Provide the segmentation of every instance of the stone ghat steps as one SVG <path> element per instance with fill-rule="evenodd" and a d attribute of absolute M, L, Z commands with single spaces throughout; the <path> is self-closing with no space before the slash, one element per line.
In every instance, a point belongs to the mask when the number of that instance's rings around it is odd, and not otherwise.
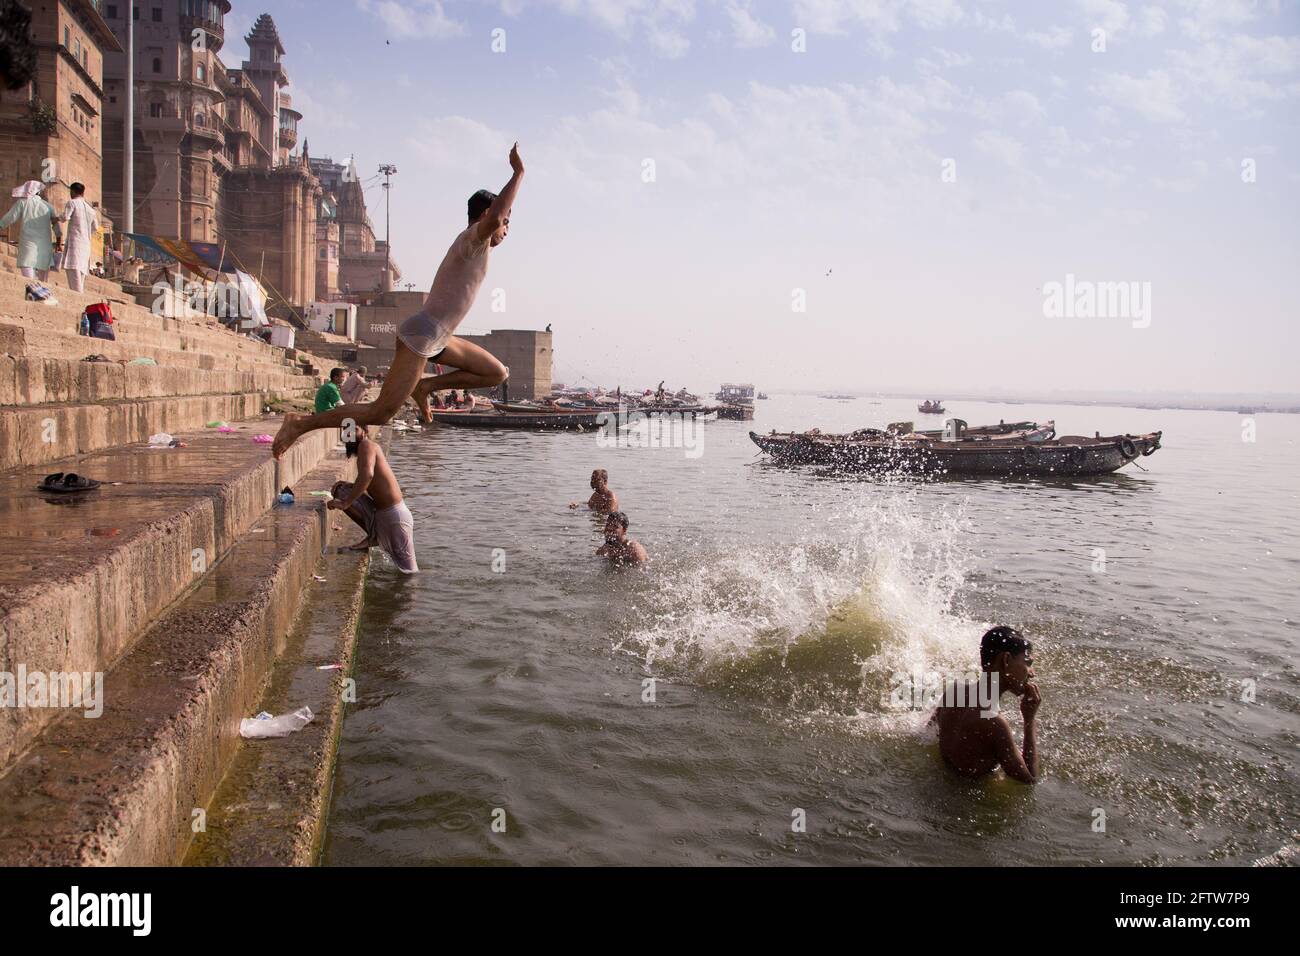
<path fill-rule="evenodd" d="M 0 672 L 13 674 L 21 664 L 30 672 L 108 671 L 170 604 L 207 578 L 208 570 L 264 515 L 281 487 L 297 485 L 337 444 L 337 432 L 322 430 L 306 435 L 276 463 L 267 446 L 250 440 L 257 432 L 275 433 L 279 418 L 240 423 L 230 435 L 209 430 L 182 435 L 189 447 L 156 449 L 133 445 L 0 476 Z M 27 746 L 55 715 L 55 711 L 0 707 L 0 769 Z M 71 496 L 36 491 L 45 473 L 70 470 L 103 481 L 101 488 Z M 301 511 L 316 499 L 304 496 Z"/>
<path fill-rule="evenodd" d="M 241 362 L 247 367 L 261 366 L 270 369 L 294 370 L 298 368 L 283 351 L 217 326 L 194 323 L 179 324 L 175 330 L 158 329 L 137 324 L 138 313 L 122 314 L 122 309 L 115 308 L 114 341 L 78 336 L 80 311 L 61 301 L 55 306 L 25 301 L 19 297 L 0 291 L 0 322 L 32 330 L 75 336 L 81 339 L 81 343 L 72 343 L 77 358 L 94 351 L 104 351 L 94 346 L 101 342 L 115 343 L 130 352 L 132 358 L 150 353 L 141 350 L 163 349 L 174 352 L 217 355 L 217 365 Z M 149 319 L 155 322 L 160 318 L 145 312 Z"/>
<path fill-rule="evenodd" d="M 0 474 L 16 468 L 39 466 L 48 470 L 51 463 L 70 456 L 91 454 L 149 440 L 149 436 L 162 432 L 174 435 L 199 429 L 213 421 L 225 421 L 232 425 L 263 415 L 268 395 L 261 392 L 226 395 L 173 396 L 135 400 L 0 407 Z M 310 395 L 310 389 L 298 394 L 304 398 Z"/>
<path fill-rule="evenodd" d="M 139 304 L 120 287 L 105 280 L 97 280 L 107 291 L 78 293 L 66 288 L 54 288 L 58 305 L 29 302 L 24 295 L 28 279 L 0 267 L 0 321 L 23 325 L 31 324 L 74 334 L 78 333 L 80 317 L 87 305 L 109 300 L 115 319 L 115 331 L 120 341 L 125 340 L 137 348 L 167 348 L 183 353 L 237 354 L 243 360 L 256 360 L 301 371 L 303 359 L 319 368 L 323 363 L 307 349 L 295 349 L 293 357 L 283 349 L 229 330 L 211 317 L 197 316 L 167 317 Z"/>
<path fill-rule="evenodd" d="M 38 280 L 27 280 L 19 274 L 14 244 L 0 240 L 0 271 L 16 275 L 25 282 Z M 85 291 L 93 295 L 104 295 L 114 291 L 120 295 L 121 287 L 113 280 L 99 278 L 88 274 L 85 280 Z M 51 270 L 47 279 L 42 284 L 60 291 L 68 291 L 66 275 L 62 270 L 56 271 Z"/>
<path fill-rule="evenodd" d="M 331 709 L 325 724 L 281 740 L 241 742 L 238 721 L 259 711 L 275 660 L 285 651 L 302 596 L 312 593 L 317 572 L 339 581 L 331 567 L 367 560 L 350 554 L 321 558 L 323 548 L 343 542 L 346 532 L 332 542 L 332 523 L 320 500 L 307 494 L 354 474 L 354 467 L 335 451 L 296 482 L 297 504 L 264 511 L 253 532 L 244 536 L 185 599 L 164 614 L 104 677 L 103 715 L 92 719 L 69 709 L 41 735 L 0 780 L 0 865 L 168 865 L 182 862 L 193 836 L 195 812 L 207 806 L 232 761 L 244 748 L 297 749 L 310 779 L 328 779 L 333 752 Z M 337 697 L 338 671 L 326 672 L 315 693 Z"/>
<path fill-rule="evenodd" d="M 226 395 L 259 392 L 299 396 L 309 395 L 315 384 L 296 374 L 260 371 L 214 370 L 82 361 L 35 356 L 15 357 L 0 353 L 0 406 L 23 406 L 57 403 L 88 403 L 202 395 Z"/>
<path fill-rule="evenodd" d="M 0 309 L 9 310 L 29 306 L 39 307 L 34 315 L 61 315 L 75 326 L 86 306 L 107 301 L 117 323 L 126 325 L 137 331 L 162 332 L 185 332 L 195 335 L 217 333 L 233 345 L 284 358 L 283 350 L 232 332 L 217 321 L 216 317 L 199 314 L 172 316 L 156 313 L 147 305 L 139 304 L 130 294 L 119 288 L 107 296 L 88 293 L 77 293 L 67 289 L 53 289 L 56 305 L 26 299 L 27 280 L 13 274 L 0 271 Z"/>
<path fill-rule="evenodd" d="M 220 349 L 201 351 L 142 345 L 135 341 L 97 339 L 79 335 L 65 323 L 34 322 L 24 318 L 7 317 L 0 313 L 0 352 L 15 356 L 30 356 L 79 360 L 90 354 L 101 354 L 113 361 L 130 361 L 137 358 L 152 358 L 160 367 L 259 372 L 300 377 L 299 385 L 306 386 L 319 384 L 313 376 L 305 375 L 300 367 L 281 361 L 276 361 L 256 354 Z"/>

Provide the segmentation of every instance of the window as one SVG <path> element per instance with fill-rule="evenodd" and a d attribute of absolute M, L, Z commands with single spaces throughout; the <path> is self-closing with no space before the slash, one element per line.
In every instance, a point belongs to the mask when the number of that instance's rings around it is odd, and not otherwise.
<path fill-rule="evenodd" d="M 161 118 L 163 115 L 163 104 L 155 102 L 150 104 L 150 116 L 156 118 Z"/>
<path fill-rule="evenodd" d="M 70 29 L 67 25 L 64 28 L 64 46 L 71 48 L 71 40 Z"/>
<path fill-rule="evenodd" d="M 79 37 L 74 40 L 73 47 L 73 56 L 79 63 L 82 58 L 82 54 L 80 38 Z"/>
<path fill-rule="evenodd" d="M 106 8 L 106 19 L 117 19 L 118 15 L 118 7 L 114 4 L 109 4 Z"/>
<path fill-rule="evenodd" d="M 200 62 L 197 67 L 197 77 L 200 82 L 206 81 L 206 66 Z"/>
<path fill-rule="evenodd" d="M 152 70 L 154 74 L 162 74 L 162 63 L 161 58 L 155 57 L 152 61 Z"/>
<path fill-rule="evenodd" d="M 133 6 L 132 11 L 132 17 L 133 21 L 139 21 L 140 17 L 140 12 L 138 7 Z"/>
<path fill-rule="evenodd" d="M 152 8 L 152 21 L 156 23 L 162 23 L 162 8 Z"/>

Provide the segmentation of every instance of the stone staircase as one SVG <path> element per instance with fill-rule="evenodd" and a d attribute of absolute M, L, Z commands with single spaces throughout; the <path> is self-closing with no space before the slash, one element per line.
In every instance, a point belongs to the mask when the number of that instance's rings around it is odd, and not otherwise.
<path fill-rule="evenodd" d="M 72 292 L 51 275 L 58 306 L 25 301 L 23 280 L 0 255 L 0 676 L 45 675 L 54 689 L 62 674 L 102 674 L 102 714 L 87 717 L 87 707 L 49 706 L 67 701 L 0 700 L 0 865 L 178 864 L 186 857 L 210 802 L 242 747 L 274 745 L 282 759 L 297 755 L 303 780 L 327 779 L 341 710 L 336 689 L 345 671 L 316 671 L 306 702 L 319 716 L 310 731 L 277 741 L 241 741 L 238 721 L 277 704 L 266 697 L 276 668 L 307 667 L 308 645 L 290 645 L 289 634 L 303 628 L 336 636 L 328 660 L 348 660 L 354 635 L 338 605 L 358 602 L 368 558 L 332 552 L 347 520 L 312 494 L 356 473 L 332 431 L 311 432 L 277 461 L 253 436 L 278 430 L 280 419 L 263 413 L 273 398 L 309 398 L 319 383 L 281 350 L 204 321 L 161 317 L 132 302 L 113 284 L 90 279 L 85 295 Z M 321 806 L 304 802 L 282 851 L 272 837 L 231 839 L 228 845 L 257 847 L 275 862 L 311 862 L 320 833 Z M 116 343 L 76 335 L 83 306 L 107 298 L 113 304 Z M 102 481 L 97 490 L 62 496 L 36 490 L 43 475 L 71 470 Z M 321 580 L 332 582 L 331 620 L 317 616 L 311 595 Z M 161 430 L 183 439 L 184 447 L 149 449 L 146 438 Z M 295 489 L 294 505 L 275 503 L 283 486 Z M 231 433 L 203 427 L 217 418 L 230 423 Z M 109 363 L 81 361 L 90 353 L 106 355 Z M 118 364 L 144 356 L 158 365 Z M 227 852 L 222 863 L 247 859 Z"/>
<path fill-rule="evenodd" d="M 214 419 L 239 420 L 263 413 L 268 402 L 279 399 L 309 399 L 321 380 L 309 372 L 325 363 L 309 353 L 290 355 L 259 340 L 234 333 L 216 322 L 160 316 L 130 300 L 115 283 L 89 278 L 85 294 L 71 291 L 55 273 L 48 284 L 59 302 L 55 305 L 25 300 L 26 279 L 6 267 L 0 255 L 0 470 L 147 439 L 151 433 L 194 429 Z M 114 313 L 116 342 L 78 335 L 80 317 L 86 305 L 108 300 Z M 108 363 L 82 361 L 91 354 L 106 356 Z M 126 364 L 138 359 L 151 359 L 155 364 Z"/>
<path fill-rule="evenodd" d="M 364 366 L 373 374 L 380 366 L 381 356 L 389 354 L 391 350 L 378 349 L 369 345 L 352 341 L 345 336 L 318 332 L 308 329 L 297 329 L 295 336 L 296 345 L 328 362 L 330 366 L 342 366 L 350 369 Z M 356 352 L 356 358 L 344 360 L 344 355 Z M 385 359 L 382 364 L 388 365 L 391 360 Z"/>

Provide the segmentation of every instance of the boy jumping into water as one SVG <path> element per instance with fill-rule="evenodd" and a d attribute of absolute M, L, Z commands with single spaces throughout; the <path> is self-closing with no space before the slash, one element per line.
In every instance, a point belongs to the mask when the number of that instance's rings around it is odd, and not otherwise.
<path fill-rule="evenodd" d="M 1022 698 L 1020 709 L 1024 720 L 1024 742 L 1022 751 L 1017 750 L 1010 725 L 1005 716 L 981 709 L 975 687 L 958 700 L 968 706 L 940 705 L 931 720 L 938 724 L 940 751 L 945 761 L 961 775 L 972 778 L 983 776 L 1000 766 L 1010 778 L 1031 785 L 1039 780 L 1039 766 L 1036 741 L 1036 716 L 1041 700 L 1032 666 L 1032 644 L 1012 628 L 998 625 L 982 637 L 980 653 L 983 679 L 990 681 L 994 697 L 1009 692 Z"/>
<path fill-rule="evenodd" d="M 490 250 L 504 241 L 508 233 L 511 211 L 525 170 L 516 143 L 509 154 L 512 176 L 498 196 L 482 189 L 468 199 L 469 226 L 456 237 L 441 263 L 421 311 L 398 324 L 395 357 L 374 402 L 343 404 L 329 411 L 308 416 L 287 414 L 271 448 L 274 457 L 279 458 L 300 436 L 315 429 L 340 427 L 349 419 L 359 426 L 384 424 L 391 420 L 409 396 L 415 401 L 423 421 L 430 422 L 429 394 L 439 389 L 491 387 L 503 383 L 509 375 L 505 366 L 487 351 L 453 334 L 472 306 L 487 271 Z M 421 378 L 427 363 L 436 356 L 440 364 L 453 366 L 455 371 Z"/>

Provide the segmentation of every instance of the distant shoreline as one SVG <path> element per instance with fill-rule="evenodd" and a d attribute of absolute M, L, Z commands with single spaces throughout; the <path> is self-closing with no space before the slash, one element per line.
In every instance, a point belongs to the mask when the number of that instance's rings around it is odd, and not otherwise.
<path fill-rule="evenodd" d="M 1049 404 L 1079 406 L 1127 407 L 1148 410 L 1169 410 L 1212 411 L 1236 414 L 1300 414 L 1300 401 L 1289 400 L 1283 405 L 1274 405 L 1268 402 L 1252 401 L 1247 398 L 1236 400 L 1226 397 L 1199 401 L 1191 400 L 1179 400 L 1100 398 L 1091 399 L 1048 397 L 981 396 L 957 393 L 945 395 L 942 400 L 946 402 L 975 401 L 993 404 Z M 853 397 L 922 400 L 920 396 L 932 394 L 928 392 L 902 393 L 895 392 L 858 394 Z M 772 390 L 768 394 L 821 395 L 820 391 L 788 390 Z"/>

